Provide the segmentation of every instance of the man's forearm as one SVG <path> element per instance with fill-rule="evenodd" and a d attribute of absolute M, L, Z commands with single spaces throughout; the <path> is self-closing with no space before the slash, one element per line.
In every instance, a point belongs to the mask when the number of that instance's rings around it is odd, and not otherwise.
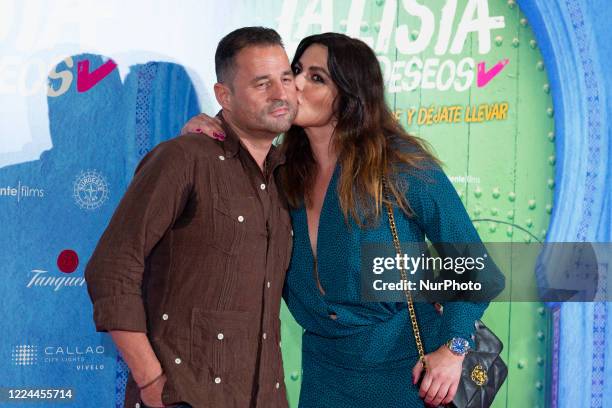
<path fill-rule="evenodd" d="M 135 381 L 139 386 L 143 386 L 158 377 L 162 371 L 161 365 L 145 333 L 128 331 L 114 330 L 109 332 L 113 340 L 130 369 L 132 375 Z"/>

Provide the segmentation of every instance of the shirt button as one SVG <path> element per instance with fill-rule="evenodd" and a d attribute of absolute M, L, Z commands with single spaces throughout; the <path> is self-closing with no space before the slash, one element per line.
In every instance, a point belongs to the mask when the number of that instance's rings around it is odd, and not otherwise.
<path fill-rule="evenodd" d="M 264 332 L 263 335 L 263 336 L 264 341 L 267 337 L 267 333 Z"/>
<path fill-rule="evenodd" d="M 180 358 L 176 358 L 175 361 L 176 364 L 181 364 L 182 360 Z"/>
<path fill-rule="evenodd" d="M 260 186 L 261 191 L 262 190 L 265 190 L 266 186 L 263 182 Z"/>
<path fill-rule="evenodd" d="M 135 408 L 140 408 L 141 407 L 140 403 L 137 402 L 135 405 Z"/>
<path fill-rule="evenodd" d="M 239 222 L 243 222 L 244 221 L 244 217 L 241 215 L 239 216 L 237 217 L 239 218 L 237 218 Z"/>
<path fill-rule="evenodd" d="M 267 288 L 270 288 L 271 286 L 271 284 L 269 280 L 267 283 Z"/>
<path fill-rule="evenodd" d="M 275 385 L 275 388 L 278 389 L 280 388 L 280 384 L 278 381 Z"/>
<path fill-rule="evenodd" d="M 222 155 L 221 155 L 217 157 L 220 159 L 218 160 L 224 161 L 225 159 L 226 158 Z"/>
<path fill-rule="evenodd" d="M 214 380 L 214 381 L 216 384 L 220 384 L 221 383 L 221 379 L 220 377 L 216 377 Z"/>
<path fill-rule="evenodd" d="M 165 314 L 162 315 L 162 319 L 164 320 L 168 320 L 168 314 L 163 313 Z"/>
<path fill-rule="evenodd" d="M 217 339 L 219 340 L 223 340 L 224 336 L 224 334 L 222 333 L 218 333 L 217 335 Z"/>

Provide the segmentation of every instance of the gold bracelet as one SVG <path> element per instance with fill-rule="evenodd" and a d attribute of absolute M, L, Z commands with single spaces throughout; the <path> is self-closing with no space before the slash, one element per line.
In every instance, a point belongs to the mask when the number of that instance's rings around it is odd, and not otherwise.
<path fill-rule="evenodd" d="M 162 371 L 159 375 L 152 380 L 146 384 L 142 386 L 138 386 L 139 390 L 142 390 L 148 387 L 154 383 L 158 380 L 164 375 L 164 371 Z"/>

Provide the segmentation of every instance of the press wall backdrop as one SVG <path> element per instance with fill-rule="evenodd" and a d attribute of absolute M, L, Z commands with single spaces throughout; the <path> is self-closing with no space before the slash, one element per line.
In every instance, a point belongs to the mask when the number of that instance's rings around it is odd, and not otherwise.
<path fill-rule="evenodd" d="M 218 108 L 213 96 L 215 47 L 222 36 L 243 25 L 265 25 L 280 31 L 290 57 L 301 38 L 314 33 L 336 30 L 364 40 L 375 50 L 385 75 L 387 98 L 398 119 L 411 133 L 427 138 L 442 161 L 484 242 L 610 241 L 610 132 L 607 122 L 609 83 L 602 70 L 610 56 L 610 42 L 605 40 L 606 18 L 612 15 L 604 1 L 568 0 L 559 1 L 467 0 L 423 1 L 372 0 L 140 1 L 32 1 L 0 0 L 0 300 L 0 388 L 72 388 L 72 399 L 64 405 L 79 407 L 121 407 L 128 370 L 107 334 L 96 333 L 83 274 L 86 263 L 129 182 L 140 159 L 158 143 L 176 136 L 185 122 L 199 112 L 215 113 Z M 505 342 L 504 357 L 510 373 L 494 407 L 612 407 L 612 354 L 609 303 L 570 306 L 535 302 L 495 303 L 488 308 L 484 320 Z M 290 405 L 297 408 L 301 375 L 301 329 L 282 304 L 282 346 Z M 534 266 L 527 260 L 500 253 L 497 259 L 513 286 L 512 271 Z M 0 406 L 15 406 L 1 397 Z M 609 258 L 603 257 L 600 266 L 607 268 Z M 42 406 L 22 401 L 20 407 Z M 575 379 L 576 369 L 588 374 Z M 582 352 L 580 360 L 571 360 L 576 352 Z M 588 333 L 578 342 L 575 333 Z"/>

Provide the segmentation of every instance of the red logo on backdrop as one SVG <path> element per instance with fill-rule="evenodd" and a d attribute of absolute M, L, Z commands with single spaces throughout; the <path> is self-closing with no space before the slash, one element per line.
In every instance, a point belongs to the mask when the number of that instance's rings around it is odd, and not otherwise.
<path fill-rule="evenodd" d="M 498 75 L 509 62 L 509 59 L 504 59 L 498 63 L 489 70 L 486 70 L 484 61 L 479 63 L 477 69 L 477 86 L 482 87 L 486 86 L 494 77 Z"/>
<path fill-rule="evenodd" d="M 88 60 L 78 61 L 77 72 L 77 89 L 80 93 L 88 91 L 90 89 L 112 72 L 117 66 L 113 60 L 109 60 L 95 70 L 90 72 L 89 70 L 90 66 L 90 61 Z"/>
<path fill-rule="evenodd" d="M 59 255 L 57 259 L 57 265 L 60 271 L 66 273 L 71 273 L 75 271 L 79 263 L 79 259 L 77 253 L 72 250 L 68 249 L 62 251 Z"/>

